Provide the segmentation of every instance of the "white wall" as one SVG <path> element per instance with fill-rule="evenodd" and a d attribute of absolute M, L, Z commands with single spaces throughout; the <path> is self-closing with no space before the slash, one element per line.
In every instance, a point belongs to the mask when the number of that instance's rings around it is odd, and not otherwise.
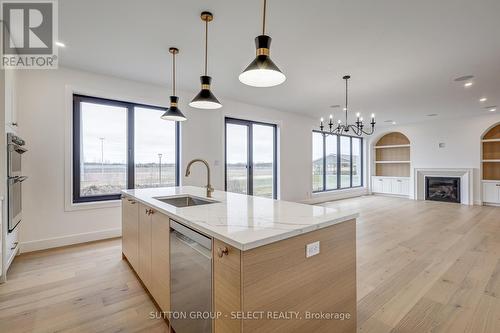
<path fill-rule="evenodd" d="M 20 232 L 21 250 L 28 251 L 120 235 L 120 213 L 119 203 L 106 204 L 100 209 L 92 205 L 86 209 L 72 206 L 70 201 L 71 115 L 72 110 L 71 91 L 102 97 L 154 105 L 168 106 L 170 88 L 166 87 L 124 80 L 70 69 L 61 68 L 57 70 L 33 71 L 21 71 L 19 79 L 19 133 L 28 143 L 29 152 L 23 156 L 23 171 L 30 178 L 25 183 L 23 198 L 23 221 Z M 212 183 L 216 189 L 224 189 L 224 116 L 274 123 L 278 124 L 280 149 L 279 160 L 279 197 L 284 200 L 299 201 L 311 199 L 311 131 L 317 124 L 317 119 L 222 99 L 224 106 L 221 110 L 195 110 L 186 105 L 194 94 L 180 92 L 180 107 L 189 119 L 181 127 L 181 174 L 190 159 L 203 158 L 209 161 L 212 169 Z M 193 169 L 190 177 L 180 180 L 183 185 L 203 185 L 206 181 L 206 174 L 202 166 L 198 165 Z M 323 194 L 320 199 L 328 200 Z"/>
<path fill-rule="evenodd" d="M 425 122 L 380 128 L 370 139 L 368 143 L 371 148 L 380 137 L 389 132 L 397 131 L 406 135 L 411 142 L 411 159 L 412 175 L 414 168 L 474 168 L 474 203 L 479 204 L 481 200 L 481 138 L 485 131 L 494 124 L 500 122 L 500 113 L 487 113 L 481 111 L 482 115 L 475 117 L 460 118 L 448 120 L 433 119 Z M 439 148 L 439 143 L 445 143 L 445 148 Z M 373 163 L 371 167 L 370 174 L 374 174 Z M 370 149 L 371 156 L 374 150 Z"/>

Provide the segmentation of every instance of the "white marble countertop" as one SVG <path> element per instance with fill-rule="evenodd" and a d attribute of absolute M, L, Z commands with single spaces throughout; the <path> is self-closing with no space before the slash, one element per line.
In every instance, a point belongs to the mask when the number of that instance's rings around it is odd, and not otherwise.
<path fill-rule="evenodd" d="M 121 192 L 129 197 L 167 215 L 171 218 L 209 236 L 220 240 L 243 251 L 261 246 L 353 219 L 358 217 L 358 213 L 353 211 L 345 211 L 337 209 L 276 200 L 221 191 L 215 191 L 212 195 L 212 200 L 218 201 L 217 203 L 179 208 L 160 201 L 154 197 L 189 195 L 207 199 L 205 188 L 189 186 L 176 187 L 125 190 Z"/>

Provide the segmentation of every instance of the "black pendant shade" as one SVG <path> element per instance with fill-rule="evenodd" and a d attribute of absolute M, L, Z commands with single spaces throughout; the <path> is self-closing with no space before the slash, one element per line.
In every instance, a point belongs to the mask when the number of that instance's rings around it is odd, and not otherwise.
<path fill-rule="evenodd" d="M 205 54 L 204 71 L 204 75 L 200 77 L 201 85 L 201 90 L 193 99 L 189 104 L 192 108 L 207 109 L 217 109 L 222 107 L 222 105 L 217 99 L 211 91 L 211 87 L 210 86 L 212 78 L 207 74 L 208 70 L 208 23 L 213 20 L 213 14 L 209 12 L 205 11 L 202 12 L 200 17 L 205 23 Z"/>
<path fill-rule="evenodd" d="M 161 117 L 161 119 L 168 120 L 179 121 L 183 121 L 187 120 L 187 119 L 177 106 L 178 104 L 178 99 L 180 99 L 176 96 L 170 96 L 170 106 L 167 110 Z"/>
<path fill-rule="evenodd" d="M 167 110 L 161 117 L 161 119 L 168 120 L 179 121 L 183 121 L 188 120 L 179 109 L 178 104 L 179 97 L 176 96 L 176 86 L 175 57 L 179 52 L 178 48 L 172 47 L 168 49 L 172 56 L 172 94 L 170 97 L 170 106 Z"/>
<path fill-rule="evenodd" d="M 217 109 L 222 107 L 222 105 L 211 91 L 210 86 L 212 78 L 204 75 L 200 77 L 201 84 L 202 88 L 201 90 L 193 99 L 189 104 L 191 107 L 203 109 Z"/>
<path fill-rule="evenodd" d="M 239 80 L 243 83 L 251 86 L 260 87 L 269 87 L 281 84 L 286 80 L 286 76 L 281 71 L 278 67 L 271 59 L 269 55 L 269 50 L 272 38 L 266 35 L 260 35 L 255 38 L 257 53 L 256 57 L 239 76 Z"/>
<path fill-rule="evenodd" d="M 270 59 L 270 51 L 271 37 L 265 34 L 266 12 L 266 0 L 263 0 L 263 11 L 262 34 L 255 38 L 256 50 L 256 57 L 239 76 L 240 82 L 253 87 L 272 87 L 281 84 L 286 80 L 286 76 L 281 71 L 275 63 Z"/>

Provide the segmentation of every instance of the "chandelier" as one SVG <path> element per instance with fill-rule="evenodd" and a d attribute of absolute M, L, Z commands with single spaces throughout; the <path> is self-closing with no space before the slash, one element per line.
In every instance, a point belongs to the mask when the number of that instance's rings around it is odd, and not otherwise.
<path fill-rule="evenodd" d="M 361 116 L 360 118 L 360 113 L 356 113 L 357 121 L 353 124 L 348 124 L 348 80 L 352 77 L 349 75 L 347 75 L 342 78 L 345 80 L 346 90 L 345 109 L 344 107 L 345 115 L 345 124 L 340 119 L 334 128 L 333 115 L 330 115 L 328 126 L 328 130 L 324 132 L 324 120 L 325 119 L 321 118 L 320 123 L 320 129 L 323 135 L 330 135 L 347 134 L 351 133 L 356 136 L 368 135 L 372 135 L 374 132 L 374 127 L 376 123 L 374 114 L 371 115 L 371 123 L 370 121 L 371 128 L 369 131 L 365 130 L 365 125 Z"/>

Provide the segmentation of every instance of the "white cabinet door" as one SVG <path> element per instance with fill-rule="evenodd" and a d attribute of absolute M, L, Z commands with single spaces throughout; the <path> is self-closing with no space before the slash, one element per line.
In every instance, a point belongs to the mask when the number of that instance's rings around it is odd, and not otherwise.
<path fill-rule="evenodd" d="M 493 183 L 487 182 L 489 183 L 483 183 L 483 201 L 489 203 L 499 203 L 500 205 L 500 183 Z"/>
<path fill-rule="evenodd" d="M 5 70 L 5 124 L 7 132 L 16 132 L 17 128 L 17 113 L 16 92 L 15 88 L 16 82 L 16 70 L 10 69 L 12 70 Z"/>
<path fill-rule="evenodd" d="M 372 192 L 380 193 L 383 191 L 382 184 L 383 180 L 382 178 L 374 177 L 373 176 L 372 185 Z"/>
<path fill-rule="evenodd" d="M 401 188 L 401 195 L 409 196 L 410 189 L 409 188 L 409 179 L 402 179 Z"/>
<path fill-rule="evenodd" d="M 406 196 L 409 195 L 409 180 L 401 178 L 396 178 L 398 179 L 393 179 L 392 194 L 398 195 L 402 195 Z"/>
<path fill-rule="evenodd" d="M 382 181 L 382 193 L 392 194 L 393 183 L 393 179 L 387 178 L 383 178 Z"/>

